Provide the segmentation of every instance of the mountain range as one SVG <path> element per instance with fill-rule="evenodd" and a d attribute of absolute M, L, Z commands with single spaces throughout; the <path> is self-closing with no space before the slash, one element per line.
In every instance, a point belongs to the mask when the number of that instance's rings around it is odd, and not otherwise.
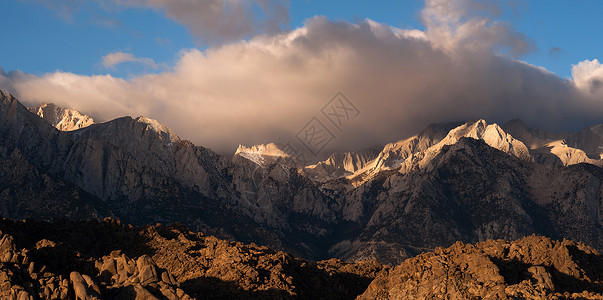
<path fill-rule="evenodd" d="M 192 229 L 233 241 L 257 243 L 313 260 L 335 257 L 350 261 L 377 260 L 381 263 L 398 264 L 423 252 L 453 245 L 458 241 L 476 243 L 494 239 L 516 240 L 534 234 L 560 239 L 567 238 L 603 251 L 603 159 L 603 124 L 594 125 L 575 133 L 557 133 L 531 129 L 518 119 L 499 125 L 482 120 L 431 125 L 417 135 L 373 149 L 333 154 L 325 160 L 311 165 L 304 165 L 290 156 L 277 144 L 240 146 L 232 156 L 224 156 L 180 138 L 165 125 L 145 117 L 124 117 L 102 123 L 76 111 L 47 104 L 29 109 L 8 93 L 0 92 L 0 212 L 2 217 L 14 219 L 32 218 L 44 221 L 60 218 L 83 219 L 109 217 L 137 225 L 180 222 Z"/>

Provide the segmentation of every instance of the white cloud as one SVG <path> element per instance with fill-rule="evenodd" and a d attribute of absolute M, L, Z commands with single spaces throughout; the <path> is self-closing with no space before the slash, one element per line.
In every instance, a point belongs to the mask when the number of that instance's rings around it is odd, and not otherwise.
<path fill-rule="evenodd" d="M 126 80 L 109 76 L 88 76 L 59 72 L 36 76 L 18 72 L 0 73 L 0 87 L 8 89 L 26 103 L 53 102 L 92 114 L 95 120 L 107 120 L 125 115 L 143 115 L 158 119 L 186 139 L 224 153 L 234 152 L 238 144 L 252 144 L 268 142 L 285 142 L 294 138 L 295 133 L 314 116 L 320 117 L 320 109 L 336 92 L 341 91 L 357 106 L 361 113 L 357 118 L 347 123 L 327 150 L 355 149 L 394 141 L 415 133 L 429 123 L 481 118 L 500 123 L 519 116 L 531 126 L 559 130 L 571 130 L 600 120 L 603 113 L 603 101 L 591 101 L 592 97 L 579 90 L 601 74 L 599 61 L 582 62 L 574 68 L 574 82 L 563 79 L 543 69 L 498 54 L 498 46 L 510 47 L 523 42 L 510 42 L 513 30 L 509 27 L 502 31 L 493 30 L 489 19 L 480 18 L 480 23 L 465 10 L 452 10 L 452 17 L 436 9 L 434 1 L 428 1 L 426 9 L 430 19 L 426 32 L 396 28 L 369 20 L 357 23 L 334 22 L 320 16 L 307 20 L 304 27 L 285 33 L 257 36 L 247 41 L 211 47 L 204 51 L 189 49 L 181 52 L 173 69 L 156 74 L 141 75 Z M 107 61 L 108 66 L 120 62 L 119 55 Z M 484 30 L 476 28 L 474 24 L 484 24 Z M 470 5 L 464 0 L 458 0 L 459 5 Z M 466 20 L 472 25 L 465 28 Z"/>
<path fill-rule="evenodd" d="M 118 65 L 124 63 L 132 62 L 137 63 L 156 69 L 158 66 L 155 61 L 149 58 L 137 57 L 130 53 L 120 52 L 115 52 L 106 55 L 102 57 L 102 62 L 101 62 L 104 67 L 108 69 L 113 68 Z"/>
<path fill-rule="evenodd" d="M 467 51 L 480 52 L 504 51 L 515 56 L 519 56 L 526 53 L 534 47 L 530 41 L 522 34 L 518 32 L 507 22 L 494 20 L 500 13 L 499 1 L 493 0 L 425 0 L 425 7 L 421 14 L 423 22 L 427 29 L 426 34 L 435 46 L 451 53 L 457 53 L 460 47 Z"/>
<path fill-rule="evenodd" d="M 592 60 L 585 60 L 577 64 L 572 66 L 572 74 L 573 80 L 577 87 L 586 93 L 595 96 L 603 97 L 603 65 L 596 59 Z"/>

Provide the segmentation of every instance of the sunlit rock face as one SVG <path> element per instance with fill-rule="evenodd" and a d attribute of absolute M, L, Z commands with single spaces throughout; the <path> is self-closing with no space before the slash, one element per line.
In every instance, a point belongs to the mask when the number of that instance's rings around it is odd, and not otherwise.
<path fill-rule="evenodd" d="M 84 115 L 77 111 L 72 109 L 59 107 L 52 103 L 44 103 L 36 107 L 28 108 L 31 112 L 36 114 L 48 122 L 54 127 L 61 131 L 71 131 L 86 127 L 94 124 L 94 120 L 90 116 Z"/>

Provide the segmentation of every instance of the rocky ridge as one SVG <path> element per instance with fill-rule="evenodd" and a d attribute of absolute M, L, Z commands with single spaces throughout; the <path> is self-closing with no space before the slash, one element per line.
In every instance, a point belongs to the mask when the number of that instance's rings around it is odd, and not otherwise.
<path fill-rule="evenodd" d="M 379 153 L 376 149 L 364 149 L 356 152 L 340 152 L 332 154 L 329 158 L 316 164 L 305 166 L 302 171 L 315 181 L 323 182 L 349 176 L 367 167 L 368 164 L 374 161 Z"/>
<path fill-rule="evenodd" d="M 534 130 L 527 127 L 527 125 L 520 120 L 516 119 L 503 124 L 502 127 L 505 131 L 524 142 L 529 148 L 532 155 L 537 162 L 543 164 L 560 164 L 565 166 L 583 163 L 594 164 L 592 165 L 603 166 L 603 132 L 601 124 L 590 126 L 576 133 L 554 133 L 543 130 Z"/>
<path fill-rule="evenodd" d="M 48 122 L 54 127 L 62 131 L 71 131 L 86 127 L 94 124 L 94 120 L 89 116 L 82 114 L 77 110 L 66 108 L 62 108 L 52 103 L 43 103 L 40 105 L 32 108 L 28 108 L 32 113 L 36 114 Z"/>

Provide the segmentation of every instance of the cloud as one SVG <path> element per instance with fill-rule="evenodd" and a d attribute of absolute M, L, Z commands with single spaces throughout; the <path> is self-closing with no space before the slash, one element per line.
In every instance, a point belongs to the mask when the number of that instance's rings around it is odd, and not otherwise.
<path fill-rule="evenodd" d="M 111 0 L 119 6 L 134 7 L 147 7 L 162 11 L 169 18 L 187 27 L 189 31 L 203 42 L 219 43 L 246 38 L 259 33 L 266 33 L 271 34 L 280 32 L 284 29 L 288 29 L 289 18 L 288 13 L 289 0 L 210 0 L 197 1 L 183 0 Z"/>
<path fill-rule="evenodd" d="M 102 66 L 108 69 L 113 68 L 117 65 L 130 62 L 137 63 L 156 69 L 159 67 L 152 59 L 148 58 L 141 57 L 137 57 L 130 53 L 119 52 L 115 52 L 106 55 L 102 57 Z"/>
<path fill-rule="evenodd" d="M 425 0 L 425 7 L 422 11 L 421 17 L 427 29 L 426 34 L 435 46 L 451 53 L 455 53 L 461 48 L 467 51 L 480 52 L 503 51 L 518 57 L 533 49 L 534 45 L 526 36 L 516 31 L 509 23 L 502 21 L 493 21 L 493 19 L 501 14 L 500 1 L 492 0 L 479 1 L 473 0 Z"/>
<path fill-rule="evenodd" d="M 170 127 L 182 137 L 222 153 L 233 153 L 238 145 L 295 140 L 295 134 L 315 116 L 329 126 L 319 110 L 340 90 L 360 111 L 360 115 L 345 123 L 341 131 L 330 126 L 336 137 L 324 151 L 353 150 L 399 140 L 417 132 L 430 123 L 481 118 L 500 123 L 519 116 L 530 126 L 558 130 L 573 130 L 600 121 L 603 111 L 602 97 L 589 92 L 593 82 L 602 76 L 601 65 L 595 60 L 581 63 L 574 67 L 574 81 L 565 80 L 543 69 L 500 54 L 492 40 L 480 41 L 484 34 L 478 29 L 473 37 L 466 30 L 457 38 L 455 29 L 441 38 L 428 26 L 427 31 L 405 30 L 368 20 L 356 23 L 334 22 L 323 17 L 313 17 L 302 27 L 286 33 L 257 36 L 249 40 L 209 48 L 205 50 L 191 49 L 182 50 L 173 69 L 156 74 L 141 75 L 126 80 L 109 76 L 88 76 L 59 72 L 38 76 L 16 72 L 0 75 L 0 87 L 8 89 L 22 100 L 31 105 L 44 101 L 75 108 L 100 120 L 107 120 L 125 115 L 144 115 L 158 120 Z M 476 45 L 466 47 L 460 44 L 448 44 L 459 39 L 475 41 Z M 455 26 L 464 27 L 462 21 L 454 21 Z"/>
<path fill-rule="evenodd" d="M 600 101 L 603 96 L 603 65 L 596 59 L 592 60 L 585 60 L 581 62 L 576 65 L 572 65 L 572 76 L 577 87 L 590 96 L 598 97 Z"/>
<path fill-rule="evenodd" d="M 561 54 L 563 50 L 561 48 L 557 47 L 552 47 L 549 51 L 549 56 L 555 57 L 555 58 Z"/>
<path fill-rule="evenodd" d="M 124 25 L 118 20 L 108 18 L 105 14 L 124 8 L 148 8 L 157 10 L 169 18 L 185 26 L 202 44 L 219 44 L 251 37 L 261 33 L 272 34 L 289 30 L 288 0 L 166 0 L 24 0 L 41 4 L 53 10 L 59 16 L 68 22 L 73 22 L 73 14 L 83 7 L 91 14 L 91 22 L 96 25 L 105 26 L 114 28 Z"/>

